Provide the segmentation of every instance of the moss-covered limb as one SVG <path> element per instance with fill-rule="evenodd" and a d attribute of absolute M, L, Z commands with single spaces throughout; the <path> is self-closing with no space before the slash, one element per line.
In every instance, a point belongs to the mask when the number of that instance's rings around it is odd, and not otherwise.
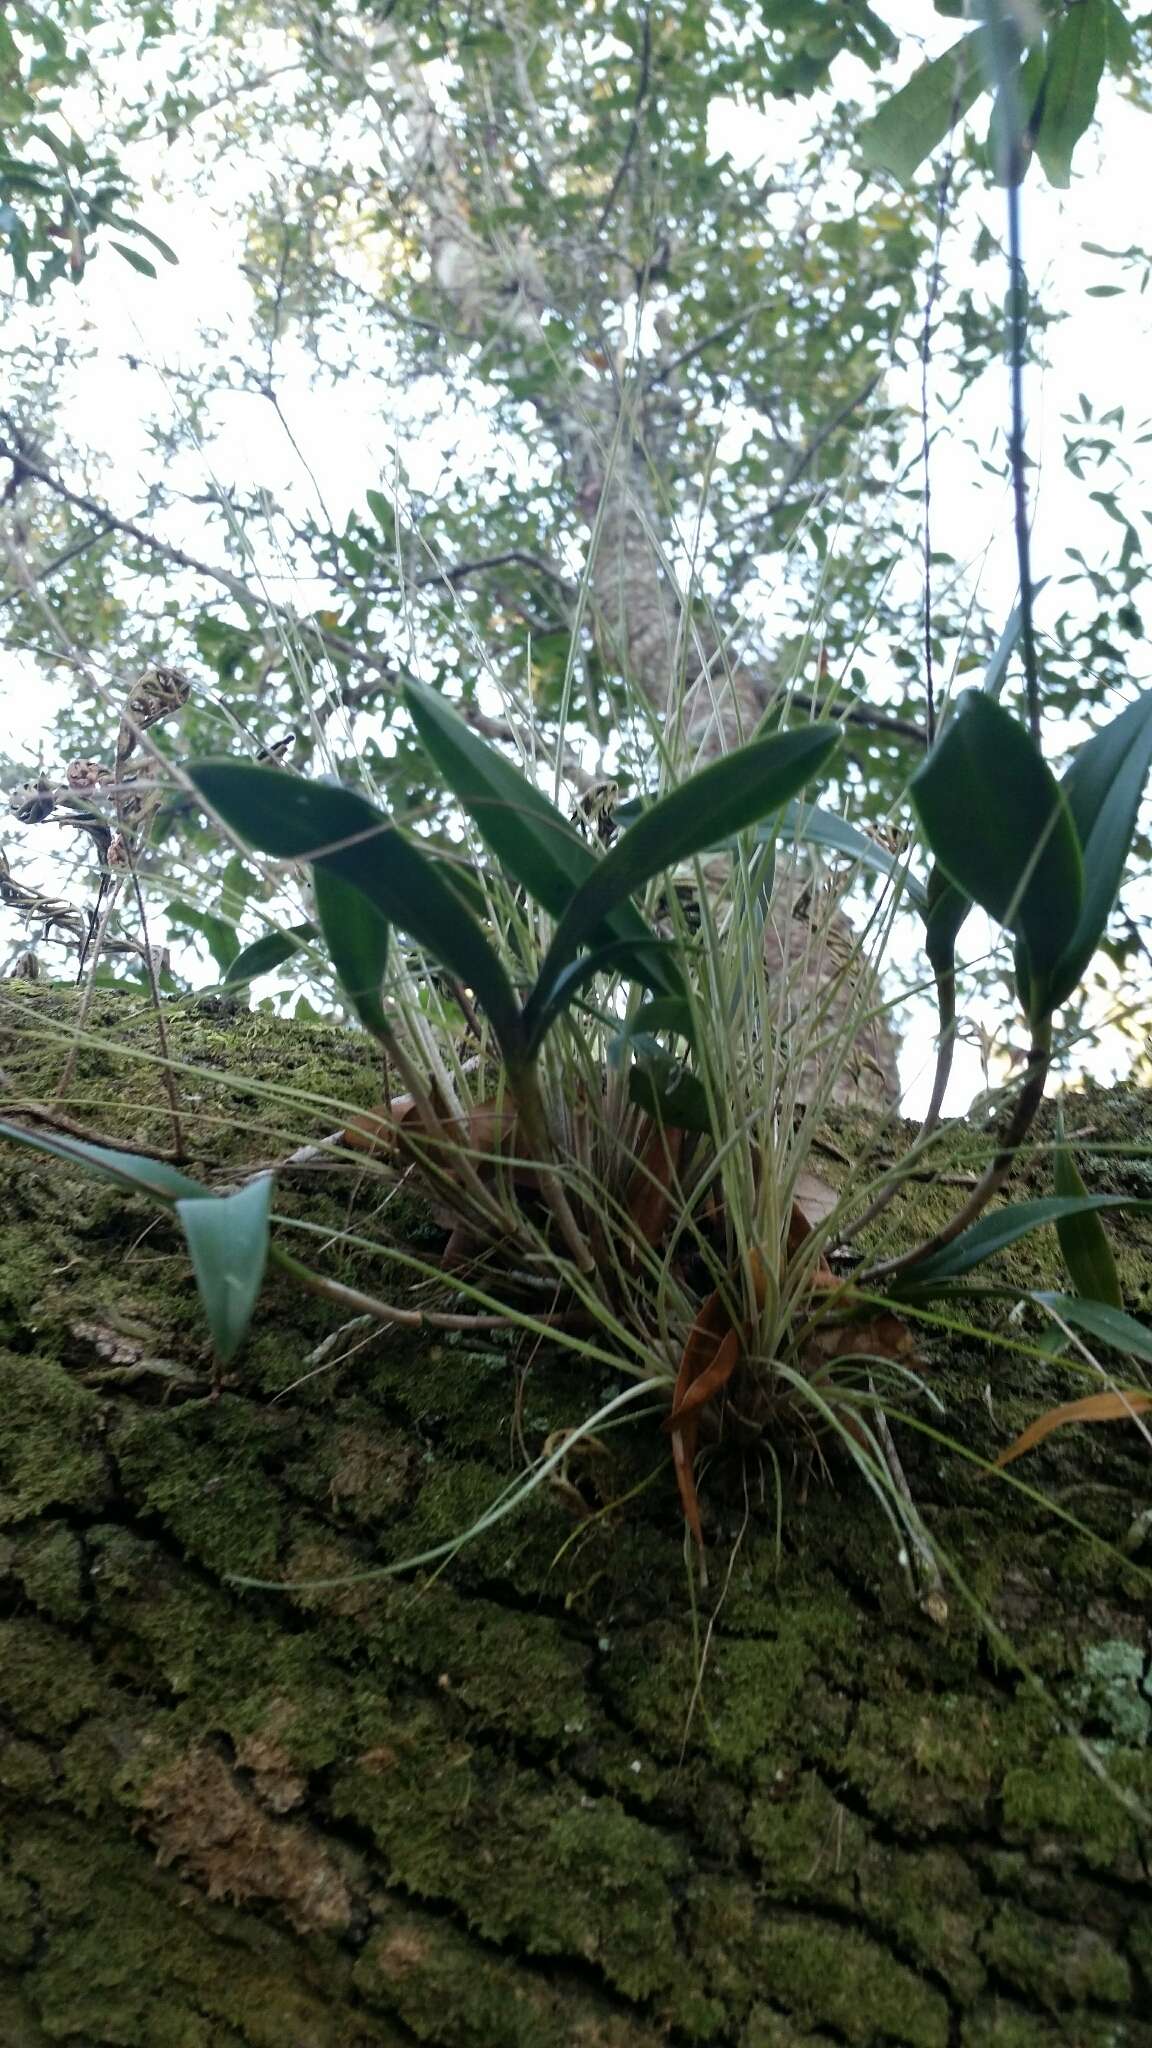
<path fill-rule="evenodd" d="M 388 1332 L 319 1374 L 307 1361 L 333 1326 L 326 1306 L 274 1281 L 223 1398 L 207 1400 L 204 1332 L 178 1236 L 141 1203 L 15 1146 L 0 1153 L 7 1227 L 0 1303 L 0 2041 L 75 2048 L 505 2048 L 808 2048 L 831 2041 L 971 2048 L 1151 2048 L 1148 1842 L 1131 1802 L 1152 1805 L 1146 1554 L 1124 1561 L 1108 1548 L 1148 1500 L 1148 1468 L 1135 1432 L 1070 1433 L 1045 1447 L 1029 1476 L 1057 1491 L 1083 1532 L 900 1424 L 900 1450 L 928 1523 L 1035 1683 L 955 1593 L 951 1626 L 936 1630 L 915 1607 L 885 1519 L 851 1474 L 786 1504 L 778 1554 L 768 1468 L 715 1453 L 701 1483 L 721 1602 L 701 1679 L 673 1485 L 658 1468 L 665 1440 L 647 1424 L 620 1435 L 589 1471 L 602 1500 L 635 1496 L 581 1531 L 558 1497 L 503 1525 L 441 1576 L 315 1589 L 301 1583 L 402 1556 L 459 1530 L 509 1477 L 515 1414 L 533 1448 L 612 1389 L 568 1360 L 537 1357 L 522 1388 L 516 1351 Z M 354 1102 L 371 1102 L 380 1078 L 362 1044 L 325 1028 L 175 1016 L 174 1050 L 201 1074 L 200 1167 L 228 1171 L 323 1129 L 290 1095 L 236 1096 L 236 1072 Z M 1058 1371 L 936 1333 L 923 1346 L 948 1428 L 987 1455 L 1058 1388 Z M 109 1051 L 80 1060 L 72 1113 L 139 1142 L 146 1122 Z M 284 1190 L 315 1220 L 372 1230 L 380 1186 L 339 1173 Z M 1118 1220 L 1130 1301 L 1150 1298 L 1150 1237 Z M 0 1068 L 46 1093 L 44 1042 L 27 1035 L 5 1042 Z M 1099 1097 L 1092 1114 L 1102 1129 L 1147 1131 L 1143 1099 Z M 1020 1249 L 1020 1272 L 1051 1280 L 1040 1241 Z M 234 1571 L 281 1582 L 278 1592 L 237 1589 Z M 1092 1174 L 1145 1171 L 1105 1152 Z M 109 996 L 97 1016 L 103 1032 L 124 1016 Z M 214 1083 L 203 1030 L 219 1037 Z"/>

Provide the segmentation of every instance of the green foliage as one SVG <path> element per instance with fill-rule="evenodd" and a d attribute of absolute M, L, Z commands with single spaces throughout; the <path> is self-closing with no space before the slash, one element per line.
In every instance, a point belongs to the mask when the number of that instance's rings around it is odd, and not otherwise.
<path fill-rule="evenodd" d="M 224 1365 L 231 1361 L 246 1337 L 263 1279 L 268 1253 L 272 1176 L 266 1173 L 228 1196 L 183 1197 L 174 1204 L 187 1244 L 218 1360 Z"/>
<path fill-rule="evenodd" d="M 896 1283 L 899 1291 L 923 1297 L 962 1278 L 992 1256 L 1039 1228 L 1071 1218 L 1107 1211 L 1152 1212 L 1152 1201 L 1141 1198 L 1102 1195 L 1047 1197 L 1006 1205 L 985 1216 L 938 1251 L 918 1261 Z"/>
<path fill-rule="evenodd" d="M 948 962 L 968 896 L 1017 935 L 1017 983 L 1027 1015 L 1034 1027 L 1074 994 L 1104 934 L 1119 889 L 1152 756 L 1152 691 L 1147 692 L 1078 750 L 1059 785 L 1029 735 L 985 693 L 964 692 L 953 719 L 911 784 L 911 794 L 927 839 L 951 885 L 933 881 L 928 924 L 930 958 Z"/>
<path fill-rule="evenodd" d="M 1056 1222 L 1057 1235 L 1065 1265 L 1078 1295 L 1122 1310 L 1123 1301 L 1116 1265 L 1109 1238 L 1097 1212 L 1084 1209 L 1060 1216 Z M 1071 1151 L 1065 1141 L 1062 1110 L 1057 1110 L 1058 1142 L 1054 1157 L 1054 1187 L 1057 1198 L 1084 1199 L 1088 1194 Z"/>

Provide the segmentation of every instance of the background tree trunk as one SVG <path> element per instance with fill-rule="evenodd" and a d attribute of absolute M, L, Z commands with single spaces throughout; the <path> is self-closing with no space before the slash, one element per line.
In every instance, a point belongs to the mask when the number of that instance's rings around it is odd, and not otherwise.
<path fill-rule="evenodd" d="M 702 1476 L 713 1584 L 695 1617 L 665 1441 L 649 1420 L 572 1475 L 607 1512 L 582 1524 L 557 1494 L 500 1527 L 441 1574 L 323 1589 L 292 1583 L 366 1569 L 462 1530 L 550 1430 L 588 1412 L 607 1385 L 567 1362 L 467 1342 L 356 1330 L 318 1357 L 338 1318 L 326 1305 L 270 1284 L 252 1338 L 215 1403 L 198 1304 L 177 1235 L 141 1202 L 8 1143 L 1 1150 L 6 1228 L 0 1299 L 0 2039 L 11 2048 L 395 2048 L 418 2041 L 444 2048 L 794 2048 L 826 2041 L 936 2048 L 1142 2048 L 1152 2041 L 1152 1897 L 1137 1801 L 1152 1803 L 1145 1573 L 1115 1550 L 1149 1499 L 1136 1431 L 1065 1432 L 1024 1470 L 1056 1496 L 1067 1520 L 896 1423 L 916 1499 L 998 1634 L 990 1634 L 954 1586 L 947 1628 L 921 1615 L 880 1510 L 846 1470 L 785 1499 L 778 1551 L 770 1465 L 719 1454 Z M 173 1053 L 196 1069 L 196 1170 L 272 1160 L 381 1093 L 366 1042 L 330 1027 L 208 1012 L 172 1016 Z M 1054 1371 L 942 1336 L 922 1349 L 949 1430 L 985 1457 L 1059 1393 Z M 102 996 L 68 1109 L 89 1126 L 162 1143 L 163 1099 L 136 1055 L 154 1044 L 146 1011 L 131 995 Z M 16 1097 L 50 1090 L 68 999 L 30 988 L 0 1010 L 0 1065 Z M 1076 1122 L 1119 1150 L 1091 1164 L 1094 1186 L 1146 1183 L 1147 1099 L 1121 1093 L 1077 1100 Z M 379 1188 L 338 1167 L 283 1178 L 278 1208 L 371 1233 Z M 1129 1305 L 1150 1299 L 1152 1231 L 1124 1219 L 1113 1225 Z M 356 1276 L 399 1299 L 404 1276 L 373 1261 Z M 234 1573 L 285 1583 L 274 1591 L 235 1585 Z"/>

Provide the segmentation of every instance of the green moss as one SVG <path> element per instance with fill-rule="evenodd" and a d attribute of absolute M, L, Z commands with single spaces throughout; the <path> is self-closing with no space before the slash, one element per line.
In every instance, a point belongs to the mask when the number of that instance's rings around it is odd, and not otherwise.
<path fill-rule="evenodd" d="M 62 1523 L 52 1523 L 34 1528 L 12 1547 L 12 1570 L 30 1601 L 47 1616 L 65 1622 L 78 1621 L 84 1613 L 87 1604 L 84 1549 L 79 1537 Z"/>
<path fill-rule="evenodd" d="M 776 1908 L 766 1911 L 749 1886 L 729 1880 L 706 1880 L 692 1886 L 687 1913 L 688 1938 L 694 1966 L 704 1984 L 730 2010 L 740 2011 L 765 1998 L 803 2026 L 832 2029 L 838 2039 L 867 2044 L 890 2038 L 914 2048 L 948 2048 L 949 2020 L 947 2001 L 877 1941 L 858 1930 Z"/>
<path fill-rule="evenodd" d="M 1000 1978 L 1018 1987 L 1025 1995 L 1051 2009 L 1089 2004 L 1128 2007 L 1133 1992 L 1129 1965 L 1110 1942 L 1089 1926 L 1066 1927 L 1011 1903 L 998 1908 L 991 1925 L 980 1935 L 979 1953 Z"/>
<path fill-rule="evenodd" d="M 66 1506 L 98 1510 L 107 1496 L 109 1485 L 107 1462 L 100 1444 L 100 1404 L 93 1394 L 75 1384 L 64 1371 L 47 1359 L 22 1357 L 0 1352 L 0 1523 L 13 1523 L 42 1513 L 46 1508 Z"/>
<path fill-rule="evenodd" d="M 25 1615 L 0 1622 L 0 1711 L 6 1712 L 21 1731 L 36 1736 L 60 1735 L 100 1704 L 104 1693 L 89 1656 L 48 1626 Z"/>

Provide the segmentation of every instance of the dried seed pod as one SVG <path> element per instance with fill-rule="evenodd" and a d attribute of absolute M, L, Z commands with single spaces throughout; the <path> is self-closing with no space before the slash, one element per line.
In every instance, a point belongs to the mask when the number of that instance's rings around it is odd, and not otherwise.
<path fill-rule="evenodd" d="M 9 808 L 19 822 L 31 824 L 42 822 L 52 815 L 56 801 L 54 789 L 43 775 L 33 780 L 25 781 L 10 793 Z"/>
<path fill-rule="evenodd" d="M 146 730 L 161 719 L 182 708 L 189 698 L 191 687 L 190 679 L 180 670 L 167 667 L 156 667 L 143 673 L 133 685 L 125 704 L 124 714 L 139 731 Z"/>
<path fill-rule="evenodd" d="M 109 868 L 115 870 L 126 870 L 130 865 L 130 858 L 128 846 L 123 833 L 117 832 L 112 836 L 107 852 L 106 863 Z"/>
<path fill-rule="evenodd" d="M 154 757 L 148 756 L 132 768 L 122 770 L 114 789 L 116 813 L 121 825 L 130 825 L 139 830 L 154 816 L 162 800 L 163 765 Z"/>
<path fill-rule="evenodd" d="M 36 954 L 30 950 L 25 950 L 16 957 L 9 971 L 12 979 L 30 981 L 36 981 L 40 978 L 41 964 Z"/>
<path fill-rule="evenodd" d="M 100 763 L 93 760 L 75 760 L 68 764 L 65 771 L 65 779 L 69 790 L 76 792 L 88 792 L 96 790 L 109 775 L 109 771 Z"/>

